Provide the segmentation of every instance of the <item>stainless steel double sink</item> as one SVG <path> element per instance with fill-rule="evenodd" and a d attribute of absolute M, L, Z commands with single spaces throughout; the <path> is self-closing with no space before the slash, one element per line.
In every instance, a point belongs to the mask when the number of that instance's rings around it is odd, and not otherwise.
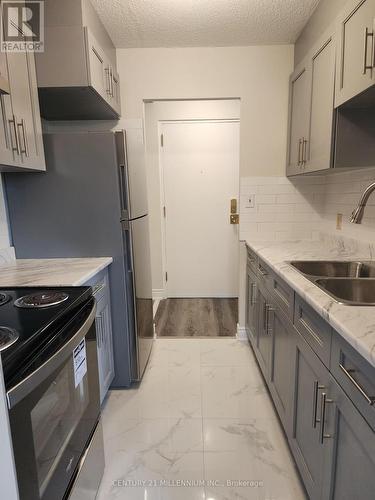
<path fill-rule="evenodd" d="M 291 261 L 290 265 L 331 296 L 338 302 L 348 305 L 367 306 L 375 306 L 375 261 Z"/>

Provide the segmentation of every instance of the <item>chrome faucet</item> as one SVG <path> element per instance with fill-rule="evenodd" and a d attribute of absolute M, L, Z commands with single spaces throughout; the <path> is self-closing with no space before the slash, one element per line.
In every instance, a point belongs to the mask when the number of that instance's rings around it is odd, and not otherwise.
<path fill-rule="evenodd" d="M 363 193 L 358 204 L 358 205 L 352 213 L 350 220 L 351 223 L 360 224 L 361 224 L 363 217 L 365 208 L 367 203 L 370 196 L 375 190 L 375 182 L 374 182 L 368 186 Z"/>

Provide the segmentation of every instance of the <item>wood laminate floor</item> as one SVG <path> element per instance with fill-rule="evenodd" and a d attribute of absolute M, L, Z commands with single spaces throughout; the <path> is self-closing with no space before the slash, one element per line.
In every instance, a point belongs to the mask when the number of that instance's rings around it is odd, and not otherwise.
<path fill-rule="evenodd" d="M 158 308 L 155 319 L 156 329 L 156 333 L 158 337 L 232 337 L 236 335 L 238 318 L 238 299 L 234 298 L 184 298 L 182 299 L 166 299 L 161 301 Z"/>

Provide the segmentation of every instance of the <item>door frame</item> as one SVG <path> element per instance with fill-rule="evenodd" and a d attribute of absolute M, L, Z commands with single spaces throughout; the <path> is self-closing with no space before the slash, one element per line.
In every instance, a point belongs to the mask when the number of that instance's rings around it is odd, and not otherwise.
<path fill-rule="evenodd" d="M 158 125 L 158 142 L 159 146 L 158 157 L 159 170 L 160 188 L 160 214 L 161 222 L 162 244 L 162 270 L 163 282 L 164 298 L 168 298 L 168 285 L 166 277 L 167 269 L 167 253 L 166 249 L 167 245 L 166 238 L 166 219 L 164 216 L 164 208 L 166 205 L 165 186 L 164 179 L 163 152 L 163 148 L 161 142 L 161 137 L 163 125 L 168 124 L 204 123 L 240 123 L 240 119 L 183 119 L 181 120 L 159 120 Z M 240 162 L 238 162 L 238 183 L 236 196 L 238 201 L 238 211 L 240 204 Z M 240 132 L 239 134 L 239 142 L 240 140 Z M 240 149 L 239 151 L 239 159 L 240 157 Z M 239 251 L 238 253 L 238 259 L 239 257 Z M 240 245 L 240 240 L 238 242 Z"/>

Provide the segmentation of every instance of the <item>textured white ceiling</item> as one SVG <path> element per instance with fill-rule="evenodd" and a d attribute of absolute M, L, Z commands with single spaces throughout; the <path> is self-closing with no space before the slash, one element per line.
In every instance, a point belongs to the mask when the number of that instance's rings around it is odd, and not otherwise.
<path fill-rule="evenodd" d="M 108 31 L 116 47 L 178 47 L 201 46 L 233 46 L 259 44 L 294 43 L 298 35 L 316 6 L 320 0 L 91 0 Z"/>

